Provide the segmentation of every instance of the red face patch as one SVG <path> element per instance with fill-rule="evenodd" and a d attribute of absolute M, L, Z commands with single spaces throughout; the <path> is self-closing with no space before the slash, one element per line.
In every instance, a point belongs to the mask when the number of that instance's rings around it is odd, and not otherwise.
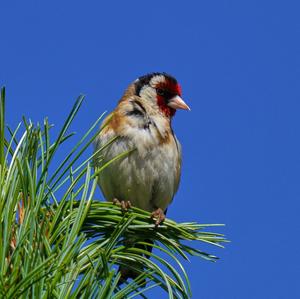
<path fill-rule="evenodd" d="M 175 115 L 176 111 L 176 110 L 172 108 L 167 105 L 165 99 L 161 96 L 157 95 L 157 103 L 159 107 L 159 108 L 167 117 L 171 117 Z"/>
<path fill-rule="evenodd" d="M 177 83 L 176 86 L 177 93 L 181 98 L 182 94 L 182 90 L 181 87 L 179 83 Z"/>
<path fill-rule="evenodd" d="M 176 110 L 172 108 L 167 105 L 169 100 L 176 96 L 176 95 L 181 96 L 181 88 L 179 84 L 175 83 L 170 80 L 166 80 L 166 82 L 162 82 L 157 84 L 155 88 L 156 88 L 157 94 L 157 103 L 160 109 L 167 117 L 171 117 L 175 115 Z"/>

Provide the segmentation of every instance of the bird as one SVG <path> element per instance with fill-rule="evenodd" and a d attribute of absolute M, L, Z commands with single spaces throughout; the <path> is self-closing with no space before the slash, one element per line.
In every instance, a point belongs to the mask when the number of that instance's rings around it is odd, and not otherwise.
<path fill-rule="evenodd" d="M 190 110 L 189 106 L 183 101 L 181 86 L 173 76 L 164 72 L 155 72 L 141 76 L 129 85 L 113 111 L 103 121 L 99 132 L 94 142 L 94 149 L 95 153 L 101 149 L 101 156 L 95 156 L 95 167 L 100 167 L 117 156 L 129 151 L 129 153 L 111 163 L 101 171 L 98 177 L 98 183 L 106 200 L 121 205 L 125 211 L 132 206 L 142 209 L 151 213 L 151 218 L 155 221 L 155 226 L 159 226 L 165 219 L 165 213 L 179 187 L 182 163 L 182 157 L 181 146 L 172 128 L 172 121 L 177 109 Z M 120 267 L 122 282 L 128 278 L 135 278 L 138 274 L 125 267 Z"/>

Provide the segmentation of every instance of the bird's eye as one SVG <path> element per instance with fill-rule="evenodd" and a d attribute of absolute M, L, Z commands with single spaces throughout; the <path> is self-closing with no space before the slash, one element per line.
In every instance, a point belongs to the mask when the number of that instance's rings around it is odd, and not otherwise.
<path fill-rule="evenodd" d="M 165 95 L 165 93 L 163 89 L 159 88 L 157 88 L 156 91 L 158 95 L 163 96 Z"/>

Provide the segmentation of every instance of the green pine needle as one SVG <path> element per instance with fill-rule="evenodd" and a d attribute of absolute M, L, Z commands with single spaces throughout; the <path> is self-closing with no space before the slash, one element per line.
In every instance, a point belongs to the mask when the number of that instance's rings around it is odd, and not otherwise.
<path fill-rule="evenodd" d="M 216 261 L 217 257 L 198 249 L 203 244 L 221 247 L 227 241 L 222 234 L 207 230 L 220 224 L 199 224 L 195 222 L 178 223 L 167 218 L 162 225 L 156 228 L 148 212 L 133 207 L 125 213 L 117 206 L 111 203 L 94 200 L 94 193 L 97 186 L 97 178 L 105 167 L 116 160 L 130 154 L 131 151 L 123 153 L 93 173 L 91 165 L 93 159 L 99 159 L 105 146 L 96 153 L 86 158 L 86 151 L 97 136 L 95 128 L 99 126 L 103 116 L 96 120 L 61 162 L 56 154 L 74 134 L 69 132 L 71 126 L 85 98 L 81 95 L 75 103 L 56 139 L 51 136 L 51 127 L 46 118 L 41 126 L 25 119 L 15 130 L 5 126 L 5 89 L 2 87 L 0 101 L 0 274 L 0 298 L 112 298 L 116 299 L 141 297 L 146 298 L 148 291 L 153 288 L 160 288 L 167 293 L 169 298 L 191 298 L 191 288 L 185 264 L 194 255 L 210 261 Z M 119 265 L 129 266 L 139 273 L 137 278 L 120 284 Z M 145 249 L 148 245 L 153 247 L 152 253 Z"/>

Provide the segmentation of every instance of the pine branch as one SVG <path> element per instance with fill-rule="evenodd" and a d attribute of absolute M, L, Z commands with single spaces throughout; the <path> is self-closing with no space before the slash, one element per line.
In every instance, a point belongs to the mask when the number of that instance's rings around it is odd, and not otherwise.
<path fill-rule="evenodd" d="M 57 153 L 73 135 L 69 130 L 84 98 L 79 96 L 56 139 L 51 142 L 51 127 L 46 118 L 42 126 L 25 120 L 13 130 L 5 126 L 5 90 L 2 88 L 0 108 L 0 222 L 0 298 L 111 298 L 118 299 L 139 296 L 146 298 L 145 292 L 156 286 L 167 292 L 169 298 L 191 298 L 190 285 L 184 262 L 194 255 L 214 262 L 218 257 L 198 249 L 199 245 L 206 244 L 221 247 L 226 240 L 222 234 L 208 231 L 209 228 L 218 224 L 199 224 L 195 222 L 177 223 L 167 218 L 162 225 L 156 227 L 150 217 L 149 213 L 134 207 L 125 213 L 118 207 L 111 203 L 95 201 L 94 194 L 97 184 L 97 177 L 104 168 L 92 173 L 91 162 L 95 155 L 83 159 L 85 152 L 97 135 L 94 131 L 102 117 L 95 121 L 87 132 L 75 145 L 62 161 L 57 160 Z M 121 285 L 119 269 L 119 265 L 128 265 L 140 273 L 138 277 Z M 96 155 L 101 158 L 103 147 Z M 151 252 L 147 251 L 150 245 L 155 249 Z"/>

